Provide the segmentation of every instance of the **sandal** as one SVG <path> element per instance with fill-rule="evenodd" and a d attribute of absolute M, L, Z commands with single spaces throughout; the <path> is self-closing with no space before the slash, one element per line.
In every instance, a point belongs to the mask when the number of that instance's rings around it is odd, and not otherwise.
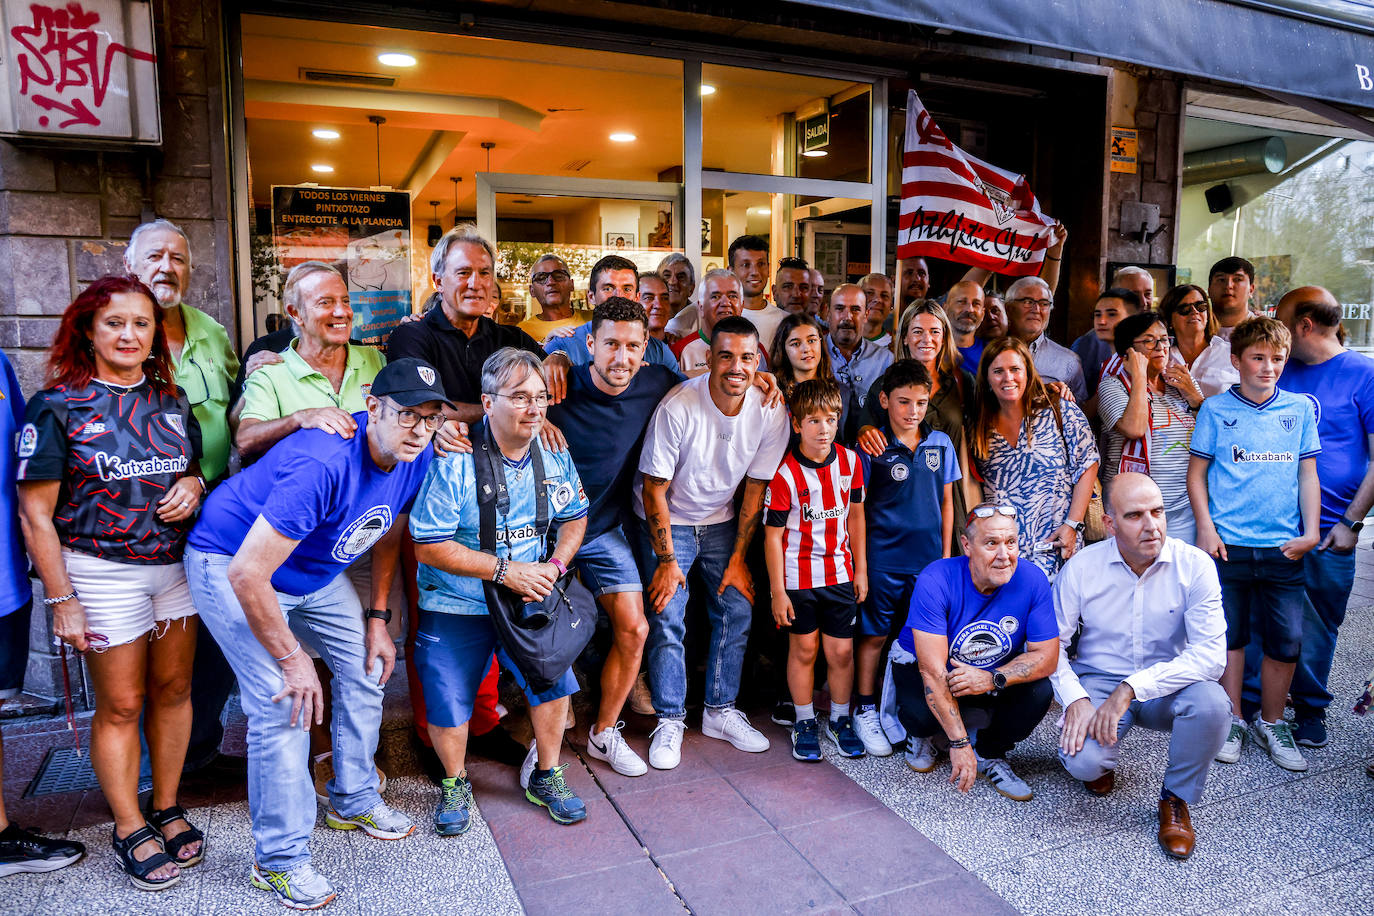
<path fill-rule="evenodd" d="M 183 876 L 179 873 L 167 878 L 150 878 L 149 874 L 158 868 L 167 864 L 176 864 L 162 847 L 164 839 L 150 826 L 146 824 L 123 838 L 118 837 L 117 830 L 112 830 L 112 845 L 117 859 L 123 871 L 130 876 L 131 881 L 136 888 L 147 891 L 160 891 L 178 884 Z M 139 846 L 152 840 L 158 844 L 160 851 L 141 861 L 134 858 L 133 851 Z"/>
<path fill-rule="evenodd" d="M 168 824 L 179 819 L 186 821 L 188 828 L 170 839 L 164 839 L 164 848 L 178 866 L 185 868 L 198 864 L 205 859 L 205 842 L 203 832 L 190 824 L 186 811 L 178 804 L 165 809 L 148 812 L 148 822 L 160 832 Z M 184 859 L 180 857 L 180 852 L 187 846 L 198 841 L 202 844 L 196 855 Z"/>

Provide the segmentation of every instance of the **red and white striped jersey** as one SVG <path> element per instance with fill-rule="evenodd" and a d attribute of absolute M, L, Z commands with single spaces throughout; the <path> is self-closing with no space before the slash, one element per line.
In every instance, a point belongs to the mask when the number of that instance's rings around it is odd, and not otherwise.
<path fill-rule="evenodd" d="M 865 484 L 863 466 L 854 450 L 836 444 L 826 462 L 818 464 L 804 457 L 797 448 L 790 449 L 769 486 L 766 525 L 784 528 L 784 586 L 790 590 L 817 588 L 850 582 L 854 575 L 847 528 L 849 505 L 863 501 Z"/>

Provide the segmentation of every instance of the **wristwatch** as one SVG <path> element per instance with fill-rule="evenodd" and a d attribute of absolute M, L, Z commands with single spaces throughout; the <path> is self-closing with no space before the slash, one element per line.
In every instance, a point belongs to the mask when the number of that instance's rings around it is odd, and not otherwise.
<path fill-rule="evenodd" d="M 1086 528 L 1085 522 L 1066 519 L 1065 523 L 1073 528 L 1080 537 L 1082 536 Z"/>
<path fill-rule="evenodd" d="M 369 608 L 365 614 L 365 620 L 378 619 L 382 620 L 384 624 L 389 624 L 392 619 L 392 612 L 388 609 L 384 609 Z"/>
<path fill-rule="evenodd" d="M 1348 517 L 1342 516 L 1339 520 L 1339 522 L 1347 527 L 1355 534 L 1359 534 L 1364 526 L 1364 521 L 1351 521 Z"/>
<path fill-rule="evenodd" d="M 1001 671 L 992 671 L 993 693 L 996 694 L 1007 687 L 1007 678 Z"/>

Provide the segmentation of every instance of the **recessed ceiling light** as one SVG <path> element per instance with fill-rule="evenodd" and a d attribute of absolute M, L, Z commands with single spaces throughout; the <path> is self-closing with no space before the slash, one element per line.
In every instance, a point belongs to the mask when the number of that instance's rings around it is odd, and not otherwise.
<path fill-rule="evenodd" d="M 322 140 L 336 140 L 340 138 L 340 133 L 335 129 L 316 129 L 312 131 L 313 136 Z"/>
<path fill-rule="evenodd" d="M 827 156 L 828 152 L 824 150 L 810 150 L 803 152 L 803 156 L 811 158 L 818 158 Z"/>
<path fill-rule="evenodd" d="M 411 67 L 416 65 L 416 58 L 409 54 L 392 52 L 378 54 L 378 61 L 383 65 L 395 67 Z"/>
<path fill-rule="evenodd" d="M 609 135 L 609 139 L 614 142 L 625 143 L 634 142 L 637 138 L 635 134 L 627 132 L 617 132 Z"/>
<path fill-rule="evenodd" d="M 715 86 L 707 83 L 702 83 L 700 87 L 700 96 L 706 96 L 713 95 L 717 91 Z"/>
<path fill-rule="evenodd" d="M 314 164 L 310 167 L 314 172 L 321 173 L 334 173 L 334 167 L 326 164 Z"/>

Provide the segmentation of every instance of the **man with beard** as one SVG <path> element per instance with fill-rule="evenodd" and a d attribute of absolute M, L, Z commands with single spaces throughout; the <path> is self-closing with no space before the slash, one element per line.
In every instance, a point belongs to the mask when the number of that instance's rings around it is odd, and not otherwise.
<path fill-rule="evenodd" d="M 871 273 L 860 279 L 859 284 L 865 295 L 867 307 L 865 316 L 864 337 L 879 347 L 890 348 L 892 344 L 892 336 L 888 329 L 888 323 L 892 316 L 893 306 L 893 289 L 891 281 L 885 274 Z"/>
<path fill-rule="evenodd" d="M 901 280 L 903 308 L 917 300 L 928 298 L 930 283 L 930 270 L 924 258 L 918 257 L 904 260 L 902 264 L 902 273 Z"/>
<path fill-rule="evenodd" d="M 550 253 L 540 257 L 531 268 L 529 291 L 533 299 L 538 303 L 540 311 L 537 315 L 521 321 L 518 326 L 535 340 L 541 342 L 546 341 L 551 333 L 563 327 L 572 327 L 585 323 L 589 317 L 588 312 L 575 312 L 572 306 L 573 279 L 566 262 L 560 257 Z M 500 299 L 499 292 L 494 290 L 498 304 Z"/>
<path fill-rule="evenodd" d="M 796 258 L 784 258 L 779 263 L 772 285 L 772 296 L 775 304 L 786 312 L 793 314 L 802 314 L 808 311 L 811 299 L 812 285 L 809 266 L 804 259 Z"/>
<path fill-rule="evenodd" d="M 872 384 L 893 362 L 893 353 L 864 338 L 862 334 L 867 306 L 867 300 L 862 288 L 857 284 L 847 283 L 836 288 L 832 294 L 828 316 L 829 332 L 826 340 L 830 353 L 833 373 L 841 388 L 862 406 Z"/>
<path fill-rule="evenodd" d="M 769 250 L 767 240 L 755 235 L 745 235 L 734 240 L 729 247 L 727 259 L 731 270 L 741 281 L 743 300 L 743 315 L 751 321 L 759 332 L 760 346 L 766 353 L 770 350 L 779 324 L 788 312 L 768 302 L 765 292 L 768 284 L 769 268 Z"/>
<path fill-rule="evenodd" d="M 975 375 L 986 342 L 976 335 L 984 317 L 984 289 L 979 283 L 969 280 L 962 280 L 952 286 L 947 295 L 944 307 L 950 319 L 955 344 L 962 356 L 964 368 Z"/>
<path fill-rule="evenodd" d="M 589 278 L 588 303 L 594 307 L 614 296 L 634 300 L 636 296 L 647 297 L 652 302 L 656 296 L 665 307 L 667 303 L 666 283 L 656 274 L 639 275 L 635 264 L 622 256 L 609 255 L 600 259 L 593 267 Z M 572 366 L 585 365 L 593 360 L 587 343 L 593 334 L 590 315 L 588 321 L 574 328 L 557 331 L 545 345 L 550 357 L 560 353 L 567 358 L 567 363 L 551 358 L 546 363 L 551 394 L 556 404 L 563 398 L 566 370 Z M 641 358 L 646 362 L 660 365 L 677 373 L 678 361 L 670 347 L 660 339 L 649 336 Z"/>

